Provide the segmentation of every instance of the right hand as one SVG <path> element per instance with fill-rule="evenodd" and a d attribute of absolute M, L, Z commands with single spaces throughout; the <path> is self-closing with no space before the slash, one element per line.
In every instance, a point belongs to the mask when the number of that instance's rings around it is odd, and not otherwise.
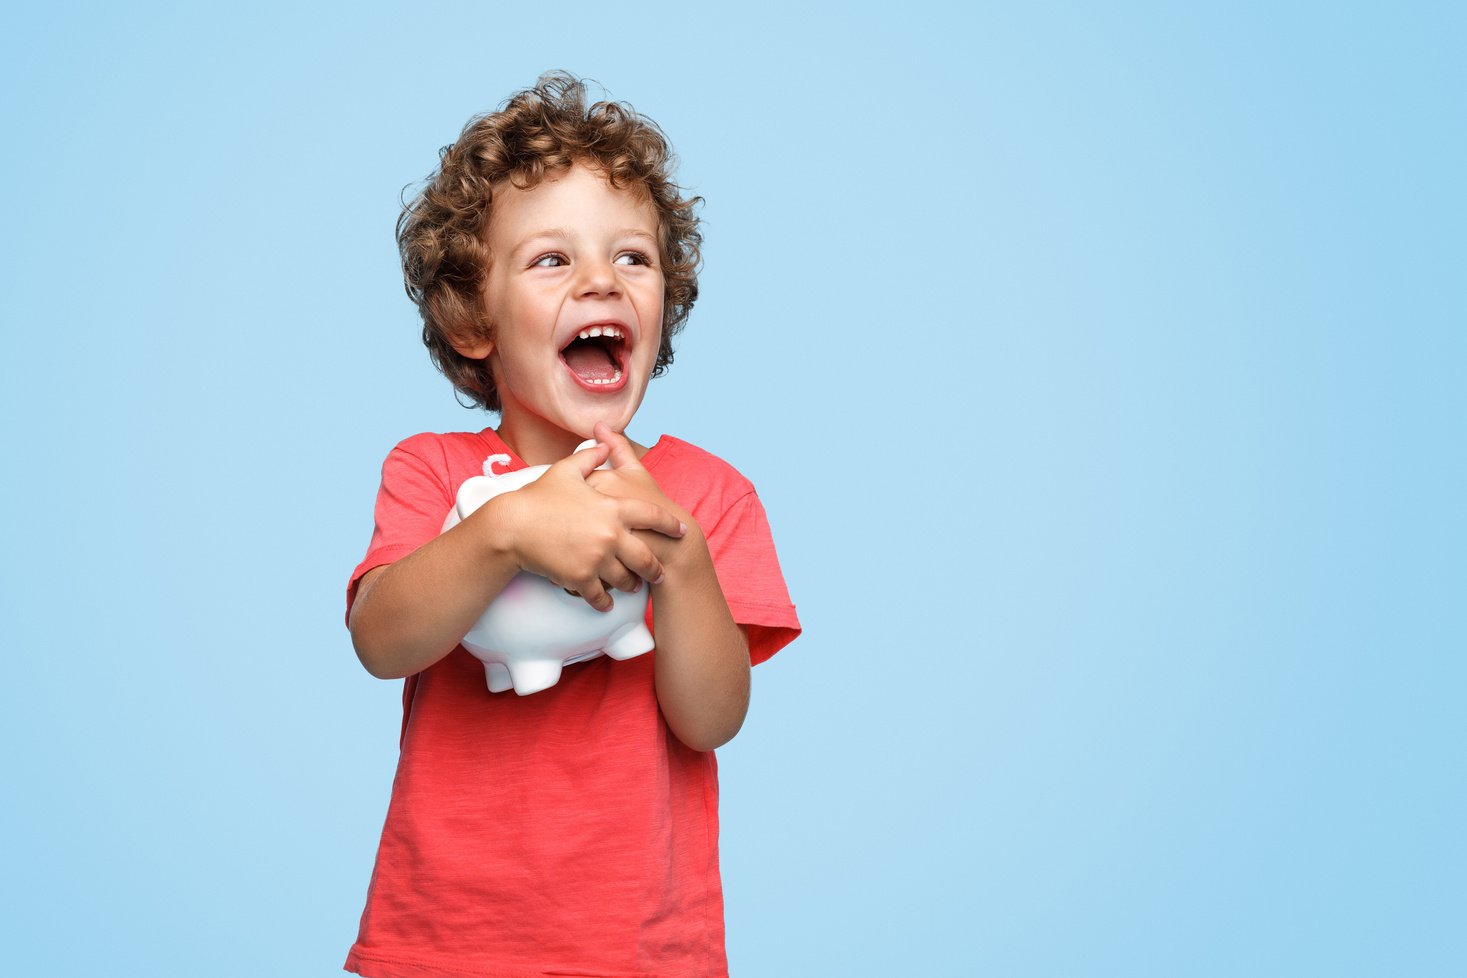
<path fill-rule="evenodd" d="M 465 520 L 489 534 L 494 546 L 512 555 L 522 570 L 546 577 L 559 586 L 578 593 L 594 610 L 609 611 L 613 604 L 608 588 L 634 593 L 644 582 L 654 583 L 662 579 L 663 566 L 651 549 L 634 534 L 638 530 L 652 531 L 676 539 L 687 531 L 679 517 L 662 506 L 640 499 L 616 498 L 599 492 L 587 483 L 588 476 L 611 455 L 609 446 L 600 443 L 551 465 L 537 480 L 513 492 L 496 496 Z"/>

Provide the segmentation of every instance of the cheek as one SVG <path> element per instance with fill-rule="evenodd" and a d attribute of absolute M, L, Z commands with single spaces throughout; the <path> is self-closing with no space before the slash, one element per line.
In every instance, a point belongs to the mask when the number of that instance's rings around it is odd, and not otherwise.
<path fill-rule="evenodd" d="M 642 320 L 649 330 L 654 327 L 660 332 L 663 324 L 665 309 L 665 292 L 660 284 L 654 294 L 650 289 L 642 304 Z"/>
<path fill-rule="evenodd" d="M 661 330 L 659 329 L 649 337 L 649 341 L 645 345 L 645 365 L 648 375 L 656 368 L 661 340 Z"/>

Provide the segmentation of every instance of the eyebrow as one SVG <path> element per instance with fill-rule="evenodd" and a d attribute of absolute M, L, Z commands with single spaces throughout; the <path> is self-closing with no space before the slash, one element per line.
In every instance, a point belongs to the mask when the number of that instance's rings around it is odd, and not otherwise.
<path fill-rule="evenodd" d="M 529 234 L 522 240 L 529 241 L 540 237 L 559 238 L 569 238 L 574 236 L 572 230 L 565 228 L 544 228 Z M 656 236 L 651 232 L 638 228 L 622 228 L 615 233 L 615 237 L 628 237 L 633 236 L 650 238 L 656 241 Z"/>
<path fill-rule="evenodd" d="M 570 229 L 562 228 L 546 228 L 531 233 L 522 239 L 525 243 L 540 238 L 560 238 L 562 239 L 571 237 Z"/>
<path fill-rule="evenodd" d="M 511 253 L 516 253 L 538 240 L 545 239 L 565 240 L 575 237 L 569 228 L 545 228 L 531 233 L 523 238 L 519 243 L 515 245 Z M 614 236 L 618 238 L 632 237 L 646 239 L 655 245 L 659 244 L 659 239 L 655 234 L 639 228 L 625 228 L 617 231 Z"/>

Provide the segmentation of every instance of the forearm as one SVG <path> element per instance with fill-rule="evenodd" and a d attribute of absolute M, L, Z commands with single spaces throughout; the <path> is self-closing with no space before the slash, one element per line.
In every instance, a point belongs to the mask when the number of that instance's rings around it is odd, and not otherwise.
<path fill-rule="evenodd" d="M 679 740 L 696 750 L 711 750 L 730 741 L 740 728 L 748 709 L 750 684 L 749 658 L 746 637 L 731 616 L 702 535 L 691 532 L 678 545 L 679 555 L 664 562 L 666 578 L 652 589 L 652 597 L 656 638 L 655 667 L 656 694 L 665 720 Z"/>
<path fill-rule="evenodd" d="M 514 557 L 498 546 L 493 534 L 484 532 L 483 522 L 491 515 L 478 513 L 394 563 L 368 572 L 364 577 L 350 614 L 350 631 L 358 656 L 367 671 L 378 678 L 400 678 L 422 671 L 448 654 L 519 569 Z"/>

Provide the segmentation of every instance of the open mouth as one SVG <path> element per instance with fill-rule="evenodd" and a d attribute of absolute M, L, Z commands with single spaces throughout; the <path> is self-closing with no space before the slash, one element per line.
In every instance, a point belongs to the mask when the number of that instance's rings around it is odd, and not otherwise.
<path fill-rule="evenodd" d="M 601 324 L 583 328 L 560 353 L 561 358 L 575 377 L 586 387 L 593 390 L 611 391 L 620 387 L 625 377 L 624 366 L 628 347 L 627 332 L 623 327 L 613 324 Z"/>

